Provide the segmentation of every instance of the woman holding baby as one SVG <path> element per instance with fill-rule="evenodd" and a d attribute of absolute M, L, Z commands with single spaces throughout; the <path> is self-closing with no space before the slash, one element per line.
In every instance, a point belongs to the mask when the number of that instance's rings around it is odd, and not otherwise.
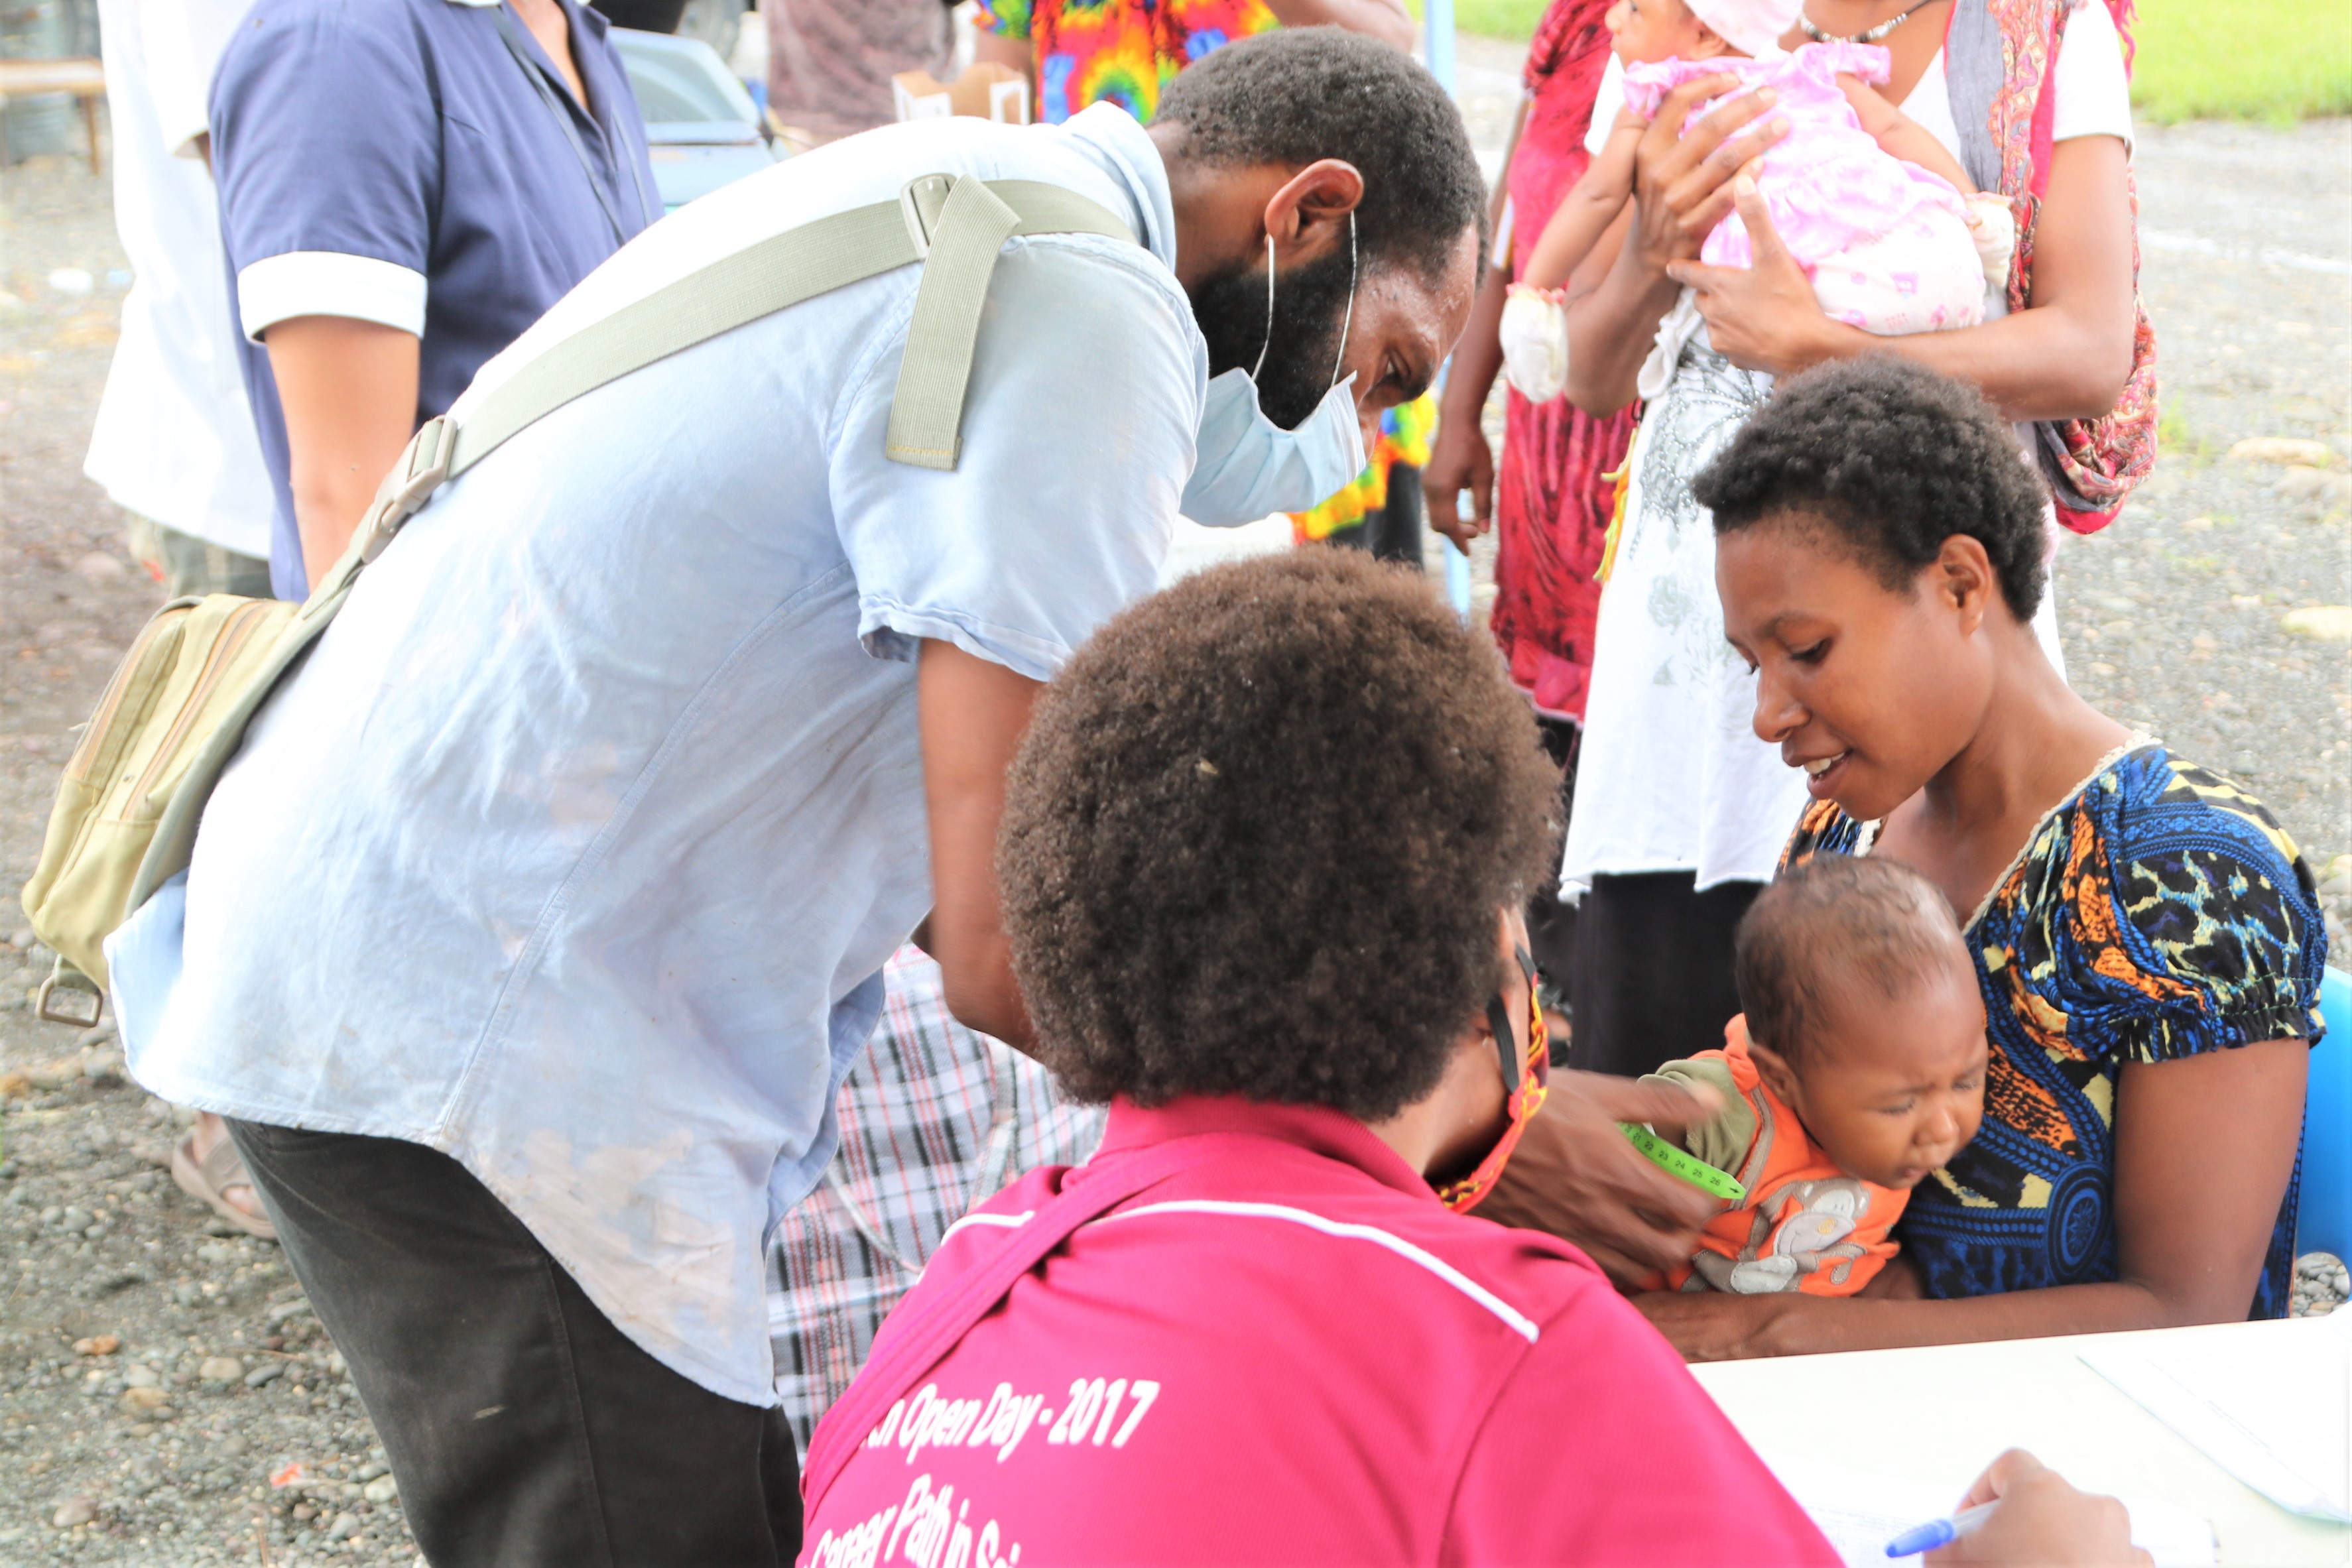
<path fill-rule="evenodd" d="M 1725 644 L 1713 585 L 1714 540 L 1688 481 L 1769 395 L 1774 378 L 1867 351 L 1900 354 L 1976 385 L 2020 430 L 2020 439 L 2075 456 L 2066 504 L 2113 507 L 2144 450 L 2088 476 L 2063 433 L 2110 413 L 2137 380 L 2127 86 L 2115 27 L 2101 0 L 1631 0 L 1612 14 L 1620 55 L 1594 113 L 1596 165 L 1630 134 L 1630 197 L 1565 283 L 1565 395 L 1595 414 L 1647 398 L 1628 469 L 1596 636 L 1590 707 L 1562 881 L 1586 899 L 1573 971 L 1577 1065 L 1633 1074 L 1714 1043 L 1728 1002 L 1731 933 L 1739 911 L 1770 873 L 1804 794 L 1803 780 L 1747 731 L 1753 683 Z M 2002 282 L 1926 323 L 1840 309 L 1826 261 L 1820 230 L 1896 231 L 1903 203 L 1948 175 L 1940 204 L 1958 213 L 1969 184 L 2008 197 L 2021 227 L 2013 267 L 1985 258 Z M 1811 148 L 1818 124 L 1795 63 L 1829 59 L 1884 152 L 1864 152 L 1911 171 L 1891 198 L 1858 202 L 1855 182 L 1826 173 L 1811 153 L 1775 160 L 1780 148 Z M 1917 265 L 1868 279 L 1881 295 L 1898 295 Z M 1621 102 L 1650 114 L 1645 131 L 1618 120 Z M 1951 219 L 1952 243 L 1973 272 L 1966 232 Z M 2042 628 L 2054 662 L 2054 626 L 2045 608 Z"/>
<path fill-rule="evenodd" d="M 1831 855 L 1872 856 L 1917 871 L 1958 915 L 1983 1009 L 1982 1119 L 1972 1139 L 1915 1185 L 1896 1231 L 1902 1252 L 1859 1297 L 1702 1292 L 1644 1295 L 1639 1303 L 1686 1356 L 1703 1359 L 2133 1329 L 2285 1314 L 2308 1047 L 2322 1030 L 2316 1004 L 2326 940 L 2310 875 L 2294 844 L 2259 800 L 2095 709 L 2068 687 L 2034 633 L 2045 491 L 1986 402 L 1963 385 L 1889 355 L 1825 367 L 1786 382 L 1691 485 L 1713 517 L 1717 582 L 1728 644 L 1756 681 L 1752 731 L 1804 779 L 1811 798 L 1784 851 L 1787 864 Z"/>

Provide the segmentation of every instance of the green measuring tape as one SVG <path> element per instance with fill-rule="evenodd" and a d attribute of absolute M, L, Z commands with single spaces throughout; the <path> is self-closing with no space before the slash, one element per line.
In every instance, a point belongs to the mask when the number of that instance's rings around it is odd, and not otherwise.
<path fill-rule="evenodd" d="M 1743 1201 L 1748 1193 L 1744 1186 L 1734 1177 L 1682 1150 L 1644 1126 L 1629 1123 L 1619 1123 L 1620 1129 L 1637 1150 L 1665 1171 L 1735 1205 Z"/>

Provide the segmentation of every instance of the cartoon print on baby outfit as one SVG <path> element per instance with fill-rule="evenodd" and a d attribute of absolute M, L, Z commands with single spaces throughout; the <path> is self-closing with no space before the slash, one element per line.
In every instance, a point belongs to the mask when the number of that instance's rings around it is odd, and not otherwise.
<path fill-rule="evenodd" d="M 1692 1260 L 1642 1282 L 1641 1289 L 1842 1296 L 1859 1292 L 1898 1249 L 1889 1235 L 1909 1198 L 1907 1191 L 1876 1186 L 1843 1173 L 1812 1141 L 1796 1113 L 1762 1082 L 1751 1057 L 1744 1014 L 1728 1022 L 1724 1049 L 1664 1065 L 1654 1078 L 1708 1085 L 1725 1107 L 1714 1120 L 1684 1132 L 1685 1151 L 1734 1176 L 1748 1193 L 1742 1204 L 1717 1214 L 1702 1230 Z"/>
<path fill-rule="evenodd" d="M 1851 1239 L 1871 1205 L 1869 1196 L 1859 1179 L 1842 1176 L 1789 1184 L 1752 1211 L 1751 1239 L 1734 1258 L 1702 1249 L 1693 1259 L 1696 1273 L 1683 1288 L 1687 1291 L 1709 1287 L 1729 1293 L 1760 1294 L 1799 1291 L 1804 1276 L 1819 1273 L 1833 1285 L 1844 1285 L 1856 1261 L 1869 1255 L 1869 1249 Z"/>

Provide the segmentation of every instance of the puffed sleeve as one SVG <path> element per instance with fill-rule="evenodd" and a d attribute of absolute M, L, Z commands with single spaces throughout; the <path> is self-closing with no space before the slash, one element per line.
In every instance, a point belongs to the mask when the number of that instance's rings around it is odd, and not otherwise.
<path fill-rule="evenodd" d="M 2119 804 L 2105 879 L 2086 877 L 2074 893 L 2082 955 L 2109 995 L 2131 1008 L 2116 1034 L 2124 1059 L 2153 1062 L 2281 1038 L 2318 1039 L 2324 1031 L 2317 1003 L 2327 940 L 2312 876 L 2294 844 L 2262 802 L 2225 779 L 2169 757 Z"/>

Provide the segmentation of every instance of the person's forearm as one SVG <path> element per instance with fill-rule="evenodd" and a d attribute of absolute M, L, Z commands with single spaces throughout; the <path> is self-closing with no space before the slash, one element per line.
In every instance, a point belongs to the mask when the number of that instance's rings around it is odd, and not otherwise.
<path fill-rule="evenodd" d="M 1499 325 L 1509 282 L 1506 267 L 1490 267 L 1476 295 L 1470 318 L 1454 349 L 1440 401 L 1441 424 L 1459 420 L 1474 424 L 1480 420 L 1502 363 Z"/>
<path fill-rule="evenodd" d="M 1963 194 L 1975 194 L 1976 186 L 1962 165 L 1939 141 L 1912 120 L 1898 113 L 1874 138 L 1881 149 L 1895 157 L 1916 165 L 1944 179 Z"/>
<path fill-rule="evenodd" d="M 1631 197 L 1636 151 L 1645 127 L 1628 119 L 1612 132 L 1580 178 L 1570 188 L 1536 241 L 1520 273 L 1520 281 L 1538 287 L 1558 287 L 1569 280 L 1600 245 Z"/>
<path fill-rule="evenodd" d="M 1382 40 L 1409 53 L 1415 41 L 1415 26 L 1399 0 L 1267 0 L 1275 17 L 1286 26 L 1335 26 Z"/>
<path fill-rule="evenodd" d="M 2114 334 L 2083 322 L 2066 309 L 2029 308 L 1967 329 L 1881 337 L 1822 318 L 1813 352 L 1793 368 L 1869 353 L 1896 353 L 1975 386 L 2009 419 L 2016 421 L 2096 418 L 2112 410 L 2131 368 L 2128 337 L 2119 356 L 2114 352 Z"/>
<path fill-rule="evenodd" d="M 1654 340 L 1658 324 L 1674 306 L 1681 287 L 1662 272 L 1644 267 L 1631 244 L 1620 246 L 1615 260 L 1597 287 L 1580 296 L 1571 295 L 1568 308 L 1570 352 L 1566 392 L 1570 402 L 1589 414 L 1604 417 L 1631 403 L 1636 396 L 1638 372 Z"/>
<path fill-rule="evenodd" d="M 2115 1282 L 2057 1287 L 1948 1300 L 1842 1299 L 1794 1295 L 1751 1299 L 1778 1303 L 1779 1311 L 1760 1313 L 1752 1333 L 1723 1350 L 1721 1358 L 1829 1353 L 2173 1327 L 2243 1317 L 2242 1307 L 2235 1314 L 2201 1310 L 2194 1303 L 2170 1301 L 2153 1288 L 2137 1283 Z"/>
<path fill-rule="evenodd" d="M 1624 206 L 1625 193 L 1597 189 L 1590 190 L 1581 183 L 1560 203 L 1529 256 L 1521 279 L 1530 287 L 1549 288 L 1561 286 L 1592 250 Z"/>
<path fill-rule="evenodd" d="M 290 486 L 308 584 L 314 590 L 342 556 L 381 484 L 402 450 L 394 446 L 380 465 L 360 461 L 341 461 L 316 451 L 291 463 Z M 374 478 L 362 476 L 373 468 Z"/>
<path fill-rule="evenodd" d="M 1011 962 L 994 868 L 994 853 L 1005 795 L 1005 775 L 1024 735 L 1040 684 L 947 642 L 926 640 L 921 645 L 916 685 L 935 904 L 923 926 L 923 946 L 941 966 L 943 999 L 958 1021 L 1026 1051 L 1033 1032 Z"/>
<path fill-rule="evenodd" d="M 343 317 L 304 316 L 276 322 L 263 335 L 288 435 L 289 484 L 308 582 L 314 588 L 340 559 L 383 479 L 414 434 L 418 392 L 419 340 L 415 334 L 378 323 Z"/>
<path fill-rule="evenodd" d="M 1933 136 L 1868 85 L 1853 77 L 1841 75 L 1838 81 L 1864 129 L 1885 152 L 1937 174 L 1963 193 L 1974 193 L 1975 184 L 1952 152 Z"/>

